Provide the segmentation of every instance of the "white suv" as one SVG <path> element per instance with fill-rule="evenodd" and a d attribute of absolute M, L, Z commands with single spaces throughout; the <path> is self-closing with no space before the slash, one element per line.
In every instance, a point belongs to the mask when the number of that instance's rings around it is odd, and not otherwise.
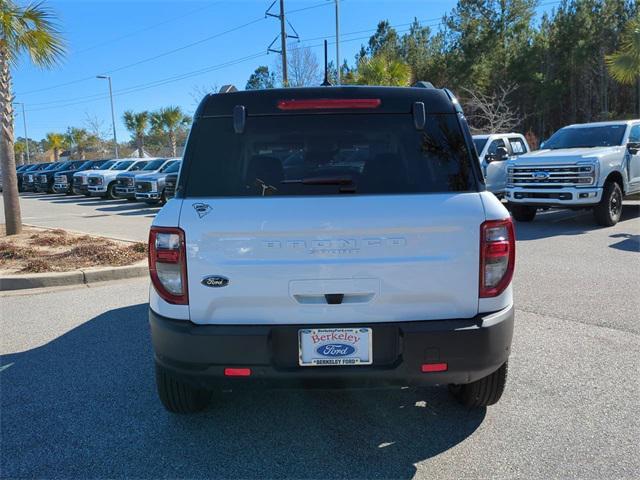
<path fill-rule="evenodd" d="M 150 319 L 159 397 L 169 411 L 186 413 L 205 409 L 214 390 L 273 384 L 301 385 L 449 385 L 454 396 L 468 407 L 486 406 L 497 402 L 504 389 L 514 321 L 511 281 L 514 268 L 515 242 L 511 217 L 496 197 L 486 191 L 472 139 L 458 103 L 449 91 L 432 88 L 327 87 L 238 92 L 207 95 L 197 110 L 182 164 L 176 195 L 157 215 L 150 230 Z"/>

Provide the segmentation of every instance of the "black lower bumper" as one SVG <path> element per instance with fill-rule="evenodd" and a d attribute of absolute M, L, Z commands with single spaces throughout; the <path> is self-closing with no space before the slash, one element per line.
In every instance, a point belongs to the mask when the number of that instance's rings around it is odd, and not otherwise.
<path fill-rule="evenodd" d="M 292 386 L 358 386 L 463 384 L 472 382 L 488 375 L 499 368 L 509 356 L 513 331 L 514 317 L 513 306 L 498 312 L 480 315 L 472 319 L 400 322 L 395 323 L 322 325 L 322 327 L 371 327 L 373 338 L 373 364 L 365 366 L 342 366 L 300 367 L 298 363 L 298 329 L 318 327 L 310 325 L 197 325 L 188 321 L 167 319 L 150 310 L 151 333 L 156 362 L 177 377 L 194 384 L 207 387 L 238 387 L 258 384 Z M 224 377 L 224 368 L 251 368 L 251 375 L 247 377 Z M 447 363 L 447 371 L 422 373 L 421 366 L 426 363 Z"/>

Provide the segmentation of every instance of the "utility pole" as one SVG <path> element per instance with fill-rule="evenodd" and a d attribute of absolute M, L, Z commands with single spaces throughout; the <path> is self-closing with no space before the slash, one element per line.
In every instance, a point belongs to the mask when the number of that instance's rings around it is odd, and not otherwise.
<path fill-rule="evenodd" d="M 336 40 L 336 67 L 337 71 L 336 80 L 336 84 L 339 85 L 341 84 L 341 75 L 340 52 L 340 46 L 339 48 L 340 40 L 339 19 L 340 17 L 339 0 L 335 0 L 335 18 Z"/>
<path fill-rule="evenodd" d="M 14 104 L 19 105 L 21 105 L 22 111 L 23 123 L 25 135 L 25 140 L 26 156 L 27 164 L 31 163 L 30 162 L 30 156 L 28 138 L 27 125 L 25 109 L 25 106 L 23 102 L 14 102 Z"/>
<path fill-rule="evenodd" d="M 278 39 L 278 35 L 267 48 L 267 53 L 272 52 L 281 54 L 282 58 L 282 82 L 284 87 L 289 87 L 288 75 L 287 52 L 287 39 L 291 38 L 299 40 L 299 37 L 294 27 L 290 23 L 286 21 L 285 14 L 284 0 L 279 0 L 279 5 L 280 9 L 278 14 L 271 13 L 271 10 L 278 0 L 274 0 L 266 11 L 265 13 L 265 17 L 269 16 L 270 17 L 278 18 L 280 22 L 280 36 L 281 49 L 277 50 L 272 48 Z M 288 35 L 286 31 L 286 26 L 287 22 L 294 33 L 294 35 Z"/>
<path fill-rule="evenodd" d="M 118 146 L 116 133 L 116 129 L 114 108 L 112 88 L 111 77 L 104 75 L 99 75 L 95 78 L 102 79 L 107 79 L 108 81 L 110 100 L 111 112 L 112 120 L 113 136 L 115 155 L 115 159 L 119 158 Z"/>
<path fill-rule="evenodd" d="M 281 39 L 281 49 L 283 77 L 283 86 L 288 88 L 288 70 L 287 61 L 286 42 L 287 38 L 286 31 L 285 17 L 284 0 L 280 0 L 280 13 L 279 18 L 281 26 L 281 31 L 280 35 Z"/>

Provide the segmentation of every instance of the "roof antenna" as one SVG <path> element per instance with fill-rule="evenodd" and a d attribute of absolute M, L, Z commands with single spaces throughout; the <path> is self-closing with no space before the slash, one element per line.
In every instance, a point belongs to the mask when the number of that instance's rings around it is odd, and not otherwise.
<path fill-rule="evenodd" d="M 324 71 L 325 75 L 324 76 L 324 80 L 321 86 L 332 86 L 332 85 L 329 80 L 328 75 L 328 65 L 327 46 L 328 44 L 326 38 L 324 41 Z"/>

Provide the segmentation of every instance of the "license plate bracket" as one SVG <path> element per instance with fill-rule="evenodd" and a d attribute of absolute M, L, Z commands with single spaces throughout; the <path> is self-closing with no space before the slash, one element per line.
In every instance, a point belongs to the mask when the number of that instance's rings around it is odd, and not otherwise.
<path fill-rule="evenodd" d="M 372 329 L 363 327 L 349 327 L 345 328 L 324 328 L 302 329 L 298 331 L 299 366 L 350 366 L 369 365 L 373 364 L 372 349 Z"/>

